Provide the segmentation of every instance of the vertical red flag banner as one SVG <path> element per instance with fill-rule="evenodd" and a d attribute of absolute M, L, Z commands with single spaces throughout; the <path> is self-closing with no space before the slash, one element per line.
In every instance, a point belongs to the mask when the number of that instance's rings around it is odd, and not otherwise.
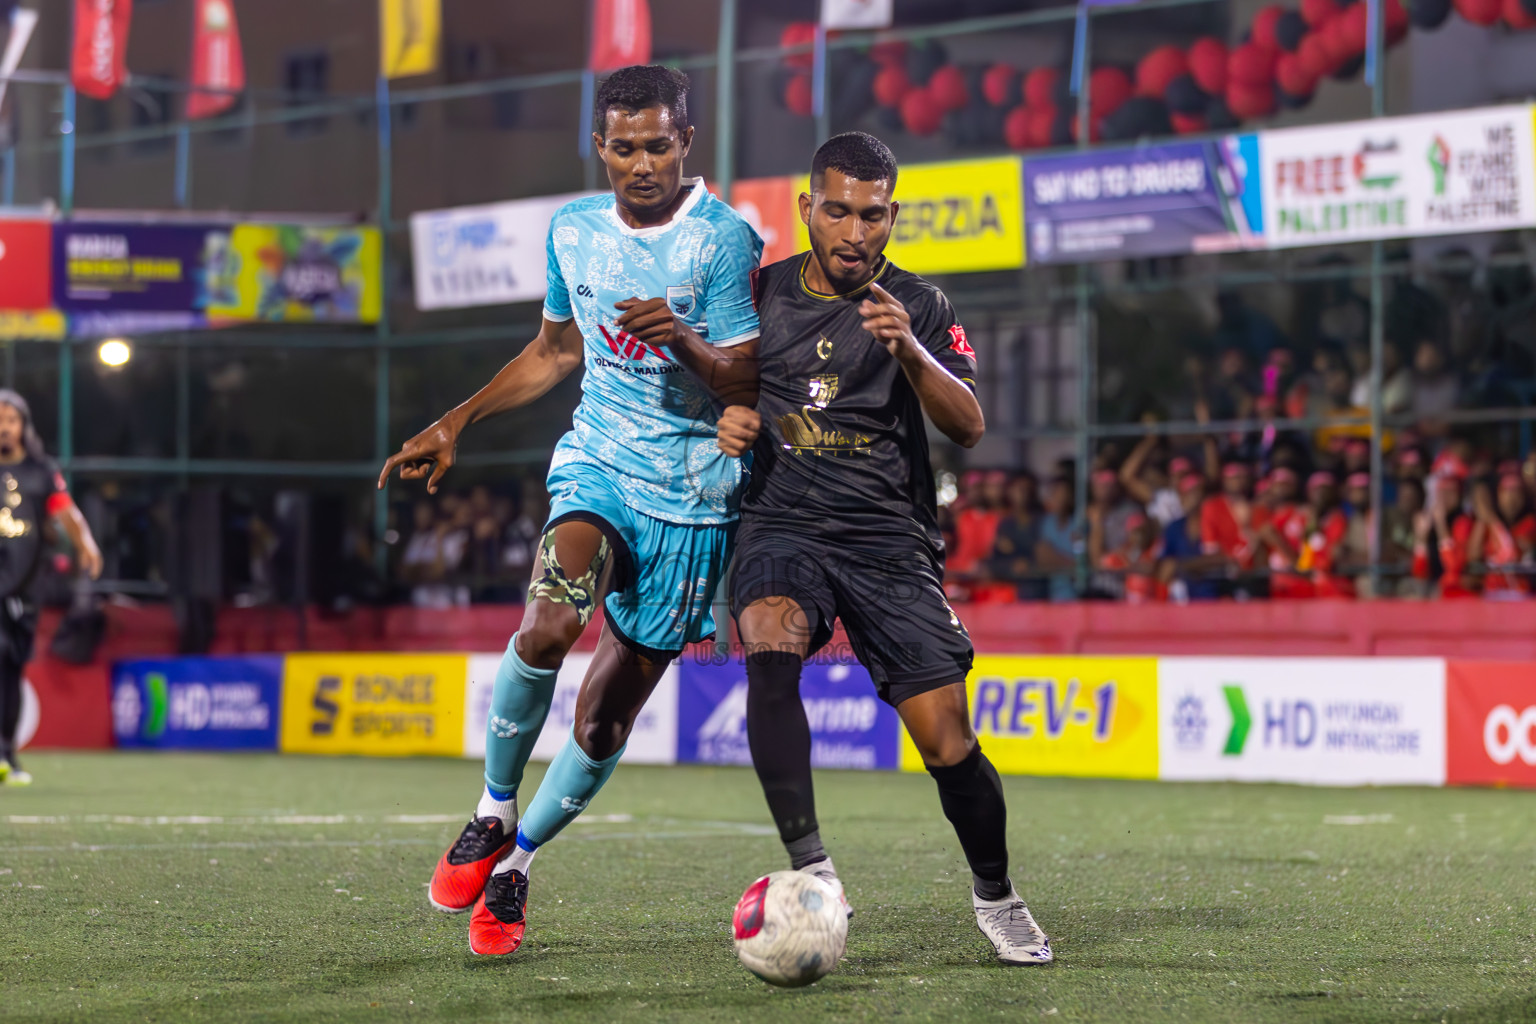
<path fill-rule="evenodd" d="M 245 89 L 246 77 L 238 25 L 232 0 L 195 0 L 195 21 L 193 43 L 191 82 L 195 90 L 208 89 L 228 91 L 212 92 L 194 91 L 188 95 L 186 113 L 189 120 L 211 117 L 225 112 L 236 103 L 237 93 Z"/>
<path fill-rule="evenodd" d="M 595 0 L 593 8 L 593 28 L 589 70 L 600 73 L 631 65 L 650 63 L 652 41 L 651 18 L 648 0 Z"/>
<path fill-rule="evenodd" d="M 127 78 L 126 52 L 132 15 L 132 0 L 76 0 L 72 65 L 72 82 L 79 92 L 97 99 L 109 99 Z"/>

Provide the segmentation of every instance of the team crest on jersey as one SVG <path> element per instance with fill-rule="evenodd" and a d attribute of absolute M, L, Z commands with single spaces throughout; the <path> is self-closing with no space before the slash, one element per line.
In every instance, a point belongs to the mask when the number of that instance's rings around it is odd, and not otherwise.
<path fill-rule="evenodd" d="M 949 333 L 952 339 L 951 349 L 973 360 L 977 359 L 976 354 L 968 342 L 964 329 L 960 324 L 956 323 L 949 328 Z"/>
<path fill-rule="evenodd" d="M 693 285 L 669 286 L 667 290 L 667 303 L 677 316 L 686 318 L 693 312 L 696 306 L 696 297 Z"/>

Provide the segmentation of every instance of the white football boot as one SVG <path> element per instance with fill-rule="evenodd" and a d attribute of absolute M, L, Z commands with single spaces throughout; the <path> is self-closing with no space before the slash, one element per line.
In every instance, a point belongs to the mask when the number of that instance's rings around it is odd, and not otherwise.
<path fill-rule="evenodd" d="M 998 959 L 1005 963 L 1016 965 L 1028 965 L 1048 963 L 1053 960 L 1049 939 L 1035 921 L 1015 889 L 1011 888 L 1008 897 L 994 901 L 984 900 L 973 892 L 973 901 L 978 929 L 993 943 Z"/>
<path fill-rule="evenodd" d="M 854 914 L 845 893 L 844 886 L 837 874 L 831 858 L 827 858 L 801 868 L 800 870 L 822 880 L 832 887 L 845 910 L 847 918 L 851 919 Z"/>

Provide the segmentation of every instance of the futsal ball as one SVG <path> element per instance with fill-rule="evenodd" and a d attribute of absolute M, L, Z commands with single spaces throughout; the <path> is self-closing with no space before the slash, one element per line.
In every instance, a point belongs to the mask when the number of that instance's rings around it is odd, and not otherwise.
<path fill-rule="evenodd" d="M 802 987 L 813 983 L 834 970 L 846 947 L 847 914 L 833 887 L 824 881 L 805 872 L 784 870 L 759 878 L 744 892 L 734 911 L 733 926 L 735 948 L 742 965 L 767 983 L 783 987 Z"/>

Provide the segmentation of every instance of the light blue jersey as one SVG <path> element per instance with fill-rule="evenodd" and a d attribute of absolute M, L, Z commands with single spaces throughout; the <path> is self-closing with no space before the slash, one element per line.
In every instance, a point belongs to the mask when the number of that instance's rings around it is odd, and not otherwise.
<path fill-rule="evenodd" d="M 555 213 L 548 238 L 548 289 L 543 316 L 556 323 L 574 318 L 584 337 L 585 374 L 572 428 L 556 446 L 550 467 L 552 503 L 579 497 L 555 491 L 579 488 L 580 476 L 567 470 L 589 465 L 607 476 L 630 508 L 665 522 L 695 525 L 723 524 L 736 520 L 743 475 L 740 460 L 723 455 L 716 446 L 716 417 L 709 393 L 699 380 L 664 352 L 644 345 L 616 327 L 618 301 L 666 296 L 673 313 L 714 346 L 732 346 L 757 338 L 760 330 L 751 290 L 751 275 L 758 265 L 763 243 L 748 223 L 695 179 L 684 183 L 689 195 L 668 224 L 636 230 L 620 221 L 613 194 L 577 199 Z"/>

